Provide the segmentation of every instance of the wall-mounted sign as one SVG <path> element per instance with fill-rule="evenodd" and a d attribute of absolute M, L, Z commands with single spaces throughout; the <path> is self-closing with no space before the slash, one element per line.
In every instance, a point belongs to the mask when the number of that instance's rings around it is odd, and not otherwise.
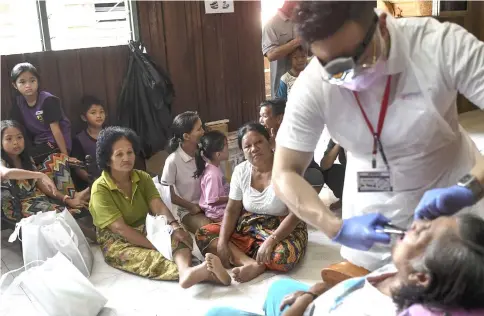
<path fill-rule="evenodd" d="M 234 2 L 233 0 L 225 1 L 212 1 L 206 0 L 205 3 L 205 8 L 206 14 L 228 13 L 233 13 L 234 11 Z"/>

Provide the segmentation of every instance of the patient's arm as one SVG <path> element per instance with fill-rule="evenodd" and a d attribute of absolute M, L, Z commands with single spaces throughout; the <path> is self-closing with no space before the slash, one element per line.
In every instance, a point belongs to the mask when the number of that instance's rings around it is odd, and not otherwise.
<path fill-rule="evenodd" d="M 314 299 L 312 295 L 308 294 L 303 294 L 297 298 L 293 305 L 284 312 L 283 316 L 302 316 L 307 307 L 312 303 Z M 312 286 L 308 291 L 315 294 L 319 296 L 321 295 L 331 288 L 324 282 L 319 282 Z"/>

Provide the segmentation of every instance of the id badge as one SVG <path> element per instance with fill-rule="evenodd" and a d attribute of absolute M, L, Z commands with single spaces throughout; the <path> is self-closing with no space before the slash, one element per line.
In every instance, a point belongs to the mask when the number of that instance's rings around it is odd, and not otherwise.
<path fill-rule="evenodd" d="M 389 171 L 367 171 L 363 172 L 357 172 L 357 176 L 358 192 L 391 192 L 393 191 L 390 173 Z"/>

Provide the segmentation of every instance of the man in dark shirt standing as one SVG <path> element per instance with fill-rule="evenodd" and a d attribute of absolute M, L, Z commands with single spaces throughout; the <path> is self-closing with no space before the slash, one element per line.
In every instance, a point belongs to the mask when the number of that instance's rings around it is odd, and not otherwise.
<path fill-rule="evenodd" d="M 331 205 L 330 208 L 332 211 L 342 208 L 342 195 L 343 191 L 345 174 L 346 162 L 346 154 L 344 149 L 340 145 L 335 143 L 331 138 L 330 140 L 321 162 L 320 166 L 323 171 L 325 182 L 339 200 Z M 338 157 L 340 164 L 336 164 L 335 162 Z"/>

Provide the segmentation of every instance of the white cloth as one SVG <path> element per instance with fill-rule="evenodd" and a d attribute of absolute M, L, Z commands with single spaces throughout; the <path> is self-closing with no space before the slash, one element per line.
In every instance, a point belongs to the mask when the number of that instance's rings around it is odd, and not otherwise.
<path fill-rule="evenodd" d="M 92 269 L 94 258 L 90 246 L 76 221 L 66 208 L 61 214 L 53 211 L 42 213 L 38 213 L 27 218 L 22 219 L 17 225 L 15 230 L 9 238 L 9 242 L 13 242 L 18 236 L 20 229 L 22 234 L 22 245 L 24 264 L 26 265 L 36 261 L 44 261 L 60 252 L 64 255 L 87 277 L 89 277 Z"/>
<path fill-rule="evenodd" d="M 253 213 L 277 216 L 284 216 L 288 215 L 288 210 L 286 206 L 275 194 L 272 183 L 261 192 L 255 189 L 251 186 L 252 166 L 249 161 L 244 161 L 235 167 L 231 180 L 229 198 L 233 200 L 242 201 L 245 210 Z"/>
<path fill-rule="evenodd" d="M 325 125 L 334 140 L 347 150 L 347 163 L 343 199 L 343 219 L 369 212 L 376 207 L 396 225 L 406 227 L 412 222 L 414 210 L 424 192 L 428 189 L 452 185 L 472 168 L 479 154 L 474 144 L 458 122 L 456 99 L 458 90 L 477 106 L 484 107 L 484 44 L 460 26 L 450 23 L 441 23 L 432 18 L 416 18 L 397 19 L 387 16 L 387 25 L 391 40 L 391 48 L 385 74 L 392 75 L 392 85 L 389 105 L 381 137 L 381 141 L 390 165 L 394 191 L 390 193 L 357 193 L 357 172 L 370 170 L 373 138 L 351 91 L 325 82 L 322 78 L 322 66 L 314 58 L 296 82 L 289 97 L 283 122 L 277 134 L 277 145 L 304 152 L 313 152 Z M 355 264 L 373 270 L 384 264 L 384 259 L 389 258 L 390 247 L 378 245 L 367 252 L 363 252 L 342 247 L 342 256 Z M 359 93 L 360 102 L 375 129 L 377 124 L 386 78 L 386 75 L 367 91 Z M 378 166 L 385 166 L 379 155 Z M 474 208 L 484 209 L 477 204 Z"/>
<path fill-rule="evenodd" d="M 363 286 L 346 295 L 343 294 L 354 280 L 347 280 L 340 283 L 317 298 L 313 301 L 314 307 L 312 313 L 308 311 L 305 315 L 318 316 L 328 315 L 335 316 L 345 316 L 349 315 L 356 316 L 386 316 L 397 315 L 397 306 L 393 303 L 392 299 L 381 292 L 370 282 L 371 278 L 383 276 L 387 274 L 390 276 L 396 272 L 396 268 L 392 263 L 381 268 L 366 276 Z M 341 304 L 333 310 L 336 299 L 341 296 L 340 300 Z M 313 308 L 309 305 L 308 310 Z"/>
<path fill-rule="evenodd" d="M 7 291 L 20 285 L 29 298 L 33 301 L 37 311 L 46 316 L 93 316 L 98 314 L 108 301 L 76 268 L 65 256 L 58 252 L 56 255 L 48 259 L 40 265 L 23 272 L 17 277 L 9 287 Z M 1 285 L 7 276 L 24 268 L 23 267 L 3 275 L 0 281 Z"/>
<path fill-rule="evenodd" d="M 176 194 L 183 199 L 194 204 L 198 204 L 201 195 L 200 178 L 195 179 L 193 176 L 196 170 L 195 159 L 184 152 L 180 146 L 176 151 L 169 155 L 166 159 L 161 179 L 162 185 L 174 186 Z"/>
<path fill-rule="evenodd" d="M 165 215 L 154 216 L 147 214 L 146 222 L 146 226 L 147 238 L 160 253 L 167 259 L 173 261 L 172 249 L 171 242 L 171 236 L 173 232 L 173 229 L 168 223 Z"/>

